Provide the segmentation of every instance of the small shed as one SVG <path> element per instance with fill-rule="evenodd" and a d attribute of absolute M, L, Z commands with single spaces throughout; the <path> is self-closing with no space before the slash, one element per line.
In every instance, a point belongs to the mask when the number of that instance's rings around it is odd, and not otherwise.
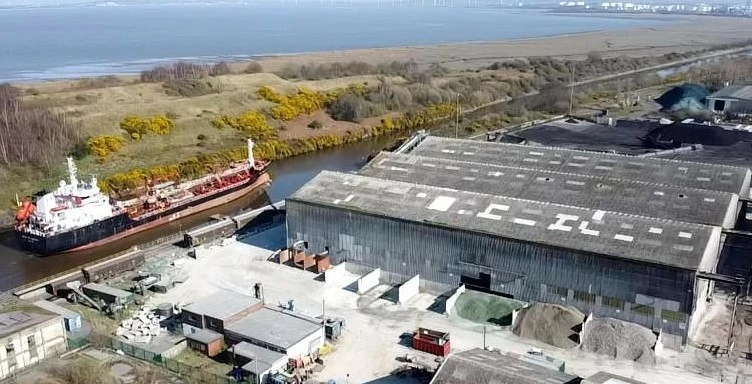
<path fill-rule="evenodd" d="M 71 332 L 77 330 L 81 328 L 81 315 L 57 304 L 44 300 L 40 300 L 33 303 L 38 307 L 62 316 L 64 321 L 64 324 L 66 331 Z"/>
<path fill-rule="evenodd" d="M 82 286 L 83 293 L 95 301 L 102 301 L 106 304 L 113 304 L 125 305 L 131 303 L 134 299 L 134 294 L 130 292 L 102 284 L 94 283 L 90 283 Z"/>
<path fill-rule="evenodd" d="M 187 343 L 188 347 L 198 351 L 209 357 L 213 357 L 221 353 L 224 345 L 223 335 L 207 329 L 193 329 L 194 331 L 186 335 Z"/>
<path fill-rule="evenodd" d="M 234 364 L 240 366 L 246 377 L 250 376 L 254 376 L 259 380 L 254 382 L 266 382 L 268 375 L 284 367 L 287 363 L 288 358 L 286 354 L 243 341 L 233 346 L 232 350 L 235 358 Z"/>

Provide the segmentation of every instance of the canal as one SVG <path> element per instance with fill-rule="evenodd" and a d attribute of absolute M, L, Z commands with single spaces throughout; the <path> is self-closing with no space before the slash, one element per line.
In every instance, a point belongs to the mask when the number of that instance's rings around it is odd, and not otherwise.
<path fill-rule="evenodd" d="M 240 211 L 257 208 L 284 199 L 321 171 L 326 170 L 349 172 L 358 170 L 366 161 L 369 155 L 376 153 L 393 143 L 397 137 L 385 137 L 346 145 L 277 161 L 268 169 L 273 183 L 266 190 L 253 192 L 235 201 L 164 225 L 158 228 L 142 232 L 99 248 L 74 253 L 55 255 L 42 258 L 20 250 L 13 230 L 0 232 L 0 291 L 4 291 L 41 278 L 64 271 L 127 249 L 135 245 L 151 242 L 161 237 L 171 235 L 208 221 L 212 215 L 230 215 Z"/>

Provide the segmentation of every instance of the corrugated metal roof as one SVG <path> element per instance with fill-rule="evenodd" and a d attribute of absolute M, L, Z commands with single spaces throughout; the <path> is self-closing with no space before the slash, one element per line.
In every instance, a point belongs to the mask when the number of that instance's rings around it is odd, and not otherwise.
<path fill-rule="evenodd" d="M 260 300 L 248 295 L 246 295 L 227 290 L 222 290 L 188 305 L 184 307 L 184 310 L 194 313 L 211 317 L 217 319 L 224 320 L 246 310 L 259 303 Z"/>
<path fill-rule="evenodd" d="M 748 168 L 672 160 L 657 158 L 639 158 L 631 156 L 548 147 L 535 147 L 516 144 L 498 143 L 434 137 L 428 137 L 413 150 L 411 154 L 496 165 L 509 166 L 597 176 L 605 176 L 620 179 L 711 190 L 741 194 L 742 190 L 748 183 L 751 174 Z"/>
<path fill-rule="evenodd" d="M 465 162 L 447 159 L 383 152 L 361 169 L 360 174 L 367 176 L 481 193 L 611 211 L 650 217 L 712 225 L 722 226 L 729 209 L 736 209 L 737 197 L 730 193 L 652 184 L 641 182 L 557 172 Z"/>
<path fill-rule="evenodd" d="M 62 316 L 68 319 L 82 317 L 79 313 L 74 312 L 55 303 L 44 300 L 40 300 L 33 303 L 38 307 L 44 309 L 48 311 Z"/>
<path fill-rule="evenodd" d="M 720 232 L 720 228 L 623 214 L 456 190 L 387 180 L 363 176 L 323 171 L 287 200 L 313 203 L 347 211 L 360 212 L 415 222 L 489 234 L 495 236 L 621 258 L 696 270 L 715 232 Z"/>
<path fill-rule="evenodd" d="M 477 348 L 472 350 L 451 354 L 441 366 L 430 384 L 493 384 L 502 383 L 525 384 L 566 384 L 579 382 L 579 377 L 555 370 L 547 368 L 496 352 L 492 352 Z"/>
<path fill-rule="evenodd" d="M 726 98 L 742 100 L 748 101 L 752 101 L 752 85 L 733 85 L 724 88 L 708 96 L 708 98 Z"/>

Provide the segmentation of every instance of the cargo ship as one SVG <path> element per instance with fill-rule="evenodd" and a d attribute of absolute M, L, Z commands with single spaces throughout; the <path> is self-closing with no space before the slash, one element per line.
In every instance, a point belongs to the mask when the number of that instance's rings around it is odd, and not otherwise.
<path fill-rule="evenodd" d="M 43 256 L 86 249 L 96 247 L 235 200 L 258 188 L 267 186 L 271 181 L 266 171 L 270 161 L 253 159 L 253 142 L 248 139 L 248 159 L 230 164 L 226 169 L 198 178 L 185 181 L 168 181 L 157 184 L 150 182 L 132 198 L 125 200 L 114 199 L 101 191 L 94 176 L 87 182 L 78 180 L 77 170 L 72 158 L 67 159 L 69 181 L 61 180 L 56 190 L 39 196 L 35 199 L 25 198 L 17 213 L 15 230 L 21 246 L 24 250 Z"/>

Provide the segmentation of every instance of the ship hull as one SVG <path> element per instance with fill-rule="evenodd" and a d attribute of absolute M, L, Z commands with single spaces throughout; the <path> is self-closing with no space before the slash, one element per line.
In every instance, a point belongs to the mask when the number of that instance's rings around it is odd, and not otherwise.
<path fill-rule="evenodd" d="M 123 213 L 80 228 L 50 236 L 42 236 L 22 231 L 16 231 L 19 242 L 23 249 L 41 256 L 77 251 L 101 246 L 165 224 L 169 222 L 201 212 L 235 200 L 244 196 L 253 190 L 266 185 L 271 181 L 267 173 L 262 173 L 251 183 L 239 185 L 217 194 L 213 194 L 189 203 L 172 208 L 159 213 L 136 220 L 129 217 L 127 213 Z"/>

